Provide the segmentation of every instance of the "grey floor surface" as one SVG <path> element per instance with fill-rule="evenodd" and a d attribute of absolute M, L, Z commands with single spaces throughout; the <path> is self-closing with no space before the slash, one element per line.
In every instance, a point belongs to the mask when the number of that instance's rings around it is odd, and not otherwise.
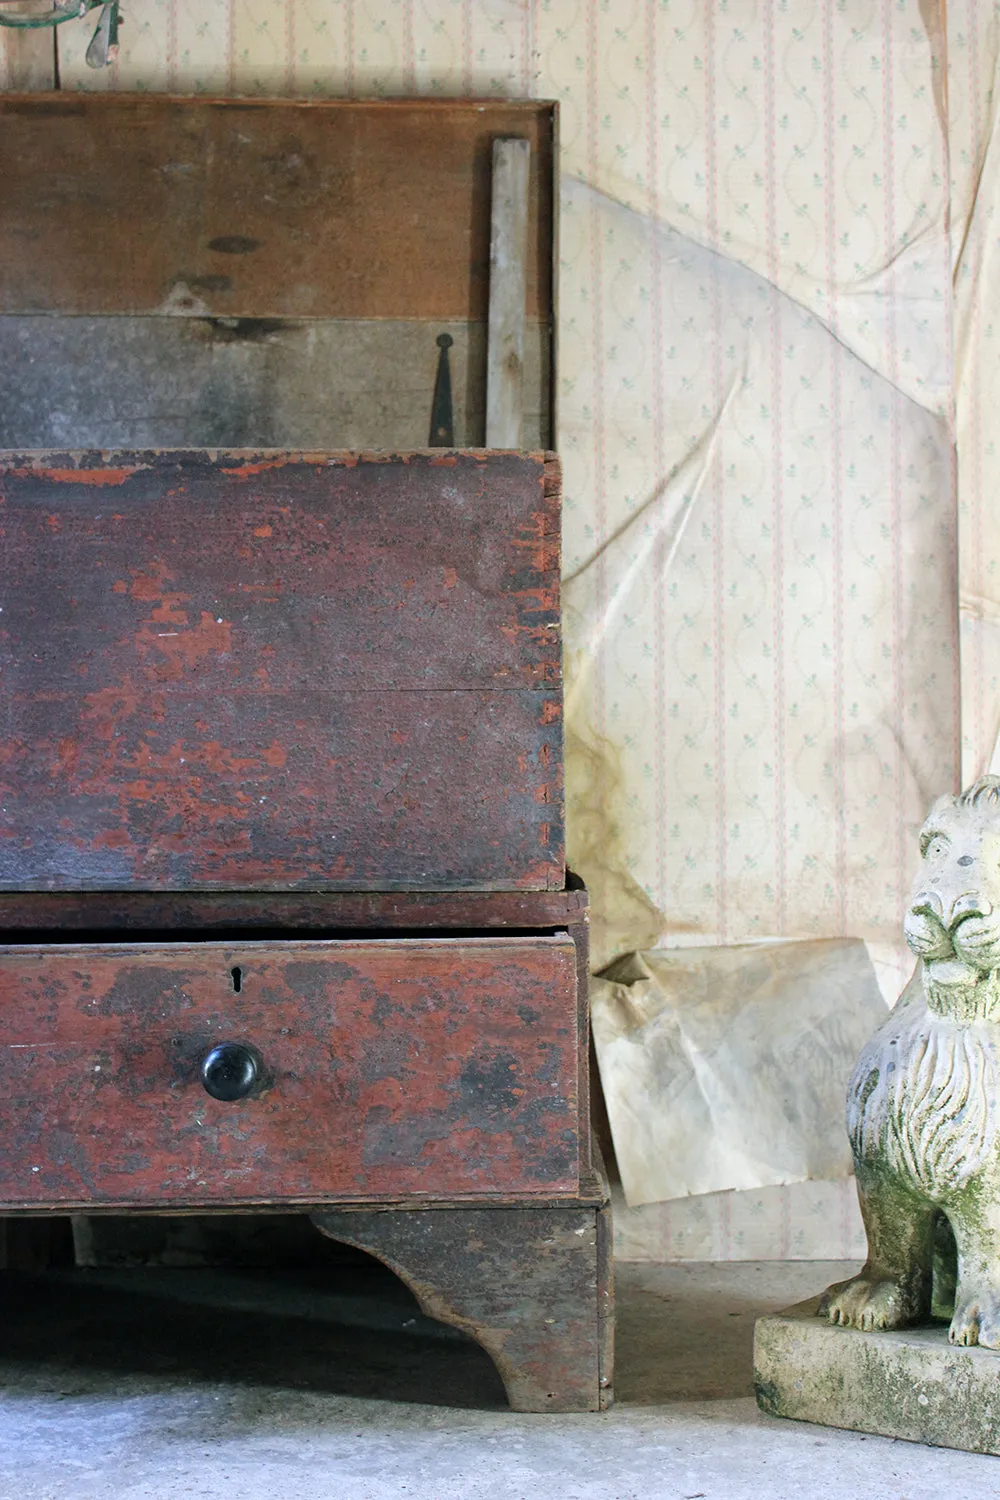
<path fill-rule="evenodd" d="M 1000 1458 L 963 1454 L 765 1418 L 750 1397 L 752 1328 L 756 1315 L 805 1297 L 847 1271 L 841 1263 L 750 1263 L 723 1265 L 619 1265 L 617 1405 L 607 1415 L 554 1417 L 511 1415 L 486 1355 L 459 1335 L 423 1318 L 403 1288 L 378 1267 L 276 1275 L 258 1271 L 89 1271 L 0 1275 L 0 1494 L 3 1500 L 165 1500 L 189 1495 L 221 1500 L 608 1500 L 950 1500 L 1000 1496 Z"/>

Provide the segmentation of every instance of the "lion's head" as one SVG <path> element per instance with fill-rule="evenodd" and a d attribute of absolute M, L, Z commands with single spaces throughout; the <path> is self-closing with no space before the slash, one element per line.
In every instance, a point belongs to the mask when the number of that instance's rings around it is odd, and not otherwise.
<path fill-rule="evenodd" d="M 958 797 L 944 796 L 935 803 L 922 828 L 920 838 L 922 861 L 904 926 L 907 943 L 924 962 L 929 998 L 947 1004 L 948 994 L 980 986 L 984 977 L 1000 969 L 1000 776 L 984 776 Z"/>

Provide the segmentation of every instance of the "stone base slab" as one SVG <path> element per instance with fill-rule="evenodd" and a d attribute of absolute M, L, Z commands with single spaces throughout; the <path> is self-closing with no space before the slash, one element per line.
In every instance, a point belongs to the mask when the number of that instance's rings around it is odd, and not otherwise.
<path fill-rule="evenodd" d="M 950 1346 L 946 1323 L 894 1332 L 867 1333 L 830 1325 L 816 1316 L 818 1297 L 755 1323 L 755 1384 L 759 1407 L 771 1415 L 968 1451 L 1000 1455 L 1000 1352 Z"/>

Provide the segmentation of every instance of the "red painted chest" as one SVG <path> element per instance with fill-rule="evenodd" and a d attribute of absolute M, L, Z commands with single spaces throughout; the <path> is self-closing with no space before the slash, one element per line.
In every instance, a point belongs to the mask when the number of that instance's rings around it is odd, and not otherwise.
<path fill-rule="evenodd" d="M 0 1211 L 21 1213 L 303 1210 L 330 1235 L 372 1248 L 411 1282 L 430 1308 L 471 1330 L 494 1353 L 515 1403 L 533 1409 L 604 1405 L 610 1378 L 608 1247 L 603 1192 L 591 1169 L 587 1077 L 586 894 L 565 877 L 559 607 L 559 465 L 547 455 L 469 452 L 394 455 L 166 452 L 11 457 L 1 461 L 0 736 Z"/>

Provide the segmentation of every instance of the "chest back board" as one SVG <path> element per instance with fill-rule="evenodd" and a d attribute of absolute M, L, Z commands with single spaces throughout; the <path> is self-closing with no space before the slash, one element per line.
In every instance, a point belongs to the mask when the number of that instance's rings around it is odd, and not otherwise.
<path fill-rule="evenodd" d="M 455 445 L 471 447 L 484 443 L 492 150 L 496 138 L 520 138 L 529 144 L 523 447 L 552 448 L 553 203 L 556 117 L 553 104 L 489 100 L 293 101 L 55 93 L 0 98 L 0 448 L 276 447 L 322 449 L 419 448 L 428 442 L 440 333 L 450 335 Z"/>

